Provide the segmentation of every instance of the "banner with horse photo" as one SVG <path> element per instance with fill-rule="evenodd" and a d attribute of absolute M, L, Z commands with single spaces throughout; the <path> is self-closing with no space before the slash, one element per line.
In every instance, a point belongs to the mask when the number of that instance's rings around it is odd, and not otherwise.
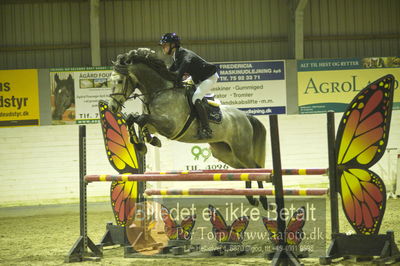
<path fill-rule="evenodd" d="M 313 60 L 300 60 L 297 65 L 298 75 L 298 97 L 299 113 L 303 114 L 318 113 L 324 113 L 330 110 L 337 112 L 343 112 L 350 101 L 354 98 L 357 93 L 370 83 L 379 78 L 388 74 L 392 74 L 395 78 L 394 88 L 395 88 L 393 104 L 393 110 L 400 109 L 400 92 L 399 88 L 400 72 L 400 57 L 374 57 L 372 58 L 367 58 Z"/>
<path fill-rule="evenodd" d="M 104 100 L 109 101 L 113 85 L 109 79 L 112 72 L 112 67 L 108 66 L 104 67 L 92 67 L 72 68 L 50 69 L 51 98 L 52 118 L 52 124 L 90 124 L 99 122 L 98 105 L 99 100 Z M 129 106 L 129 111 L 136 110 L 138 113 L 141 109 L 141 103 L 139 100 L 135 101 L 132 99 L 127 102 L 126 106 Z"/>

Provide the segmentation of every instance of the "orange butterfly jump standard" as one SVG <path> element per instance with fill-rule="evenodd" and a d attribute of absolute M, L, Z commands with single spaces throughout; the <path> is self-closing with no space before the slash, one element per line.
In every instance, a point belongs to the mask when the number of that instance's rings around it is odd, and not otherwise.
<path fill-rule="evenodd" d="M 337 183 L 341 195 L 343 207 L 346 216 L 351 225 L 357 233 L 366 235 L 377 234 L 379 230 L 385 210 L 386 200 L 386 191 L 385 186 L 381 178 L 375 173 L 368 169 L 376 163 L 384 154 L 388 141 L 394 89 L 394 77 L 391 75 L 387 75 L 371 83 L 358 94 L 349 105 L 340 122 L 337 134 L 335 152 L 336 150 L 337 174 Z"/>
<path fill-rule="evenodd" d="M 138 159 L 134 145 L 130 141 L 130 137 L 124 116 L 120 113 L 114 114 L 110 111 L 107 103 L 100 100 L 99 105 L 100 117 L 107 155 L 110 163 L 119 174 L 132 174 L 138 172 Z M 117 225 L 125 226 L 134 209 L 138 195 L 138 182 L 132 181 L 114 181 L 111 185 L 111 203 Z"/>

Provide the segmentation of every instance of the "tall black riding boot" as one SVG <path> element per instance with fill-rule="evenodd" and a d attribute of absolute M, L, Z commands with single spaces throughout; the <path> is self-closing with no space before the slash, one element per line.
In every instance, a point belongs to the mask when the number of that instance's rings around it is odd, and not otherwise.
<path fill-rule="evenodd" d="M 194 105 L 197 113 L 198 115 L 199 122 L 199 126 L 198 135 L 199 139 L 207 139 L 212 138 L 212 131 L 210 127 L 209 127 L 207 110 L 202 101 L 198 99 L 199 100 L 196 100 Z"/>

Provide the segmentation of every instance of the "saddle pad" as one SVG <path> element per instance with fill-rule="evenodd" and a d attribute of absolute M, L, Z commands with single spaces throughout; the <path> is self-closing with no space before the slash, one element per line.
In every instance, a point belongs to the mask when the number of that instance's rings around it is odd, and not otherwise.
<path fill-rule="evenodd" d="M 208 119 L 210 122 L 217 123 L 217 124 L 222 122 L 222 113 L 220 108 L 220 104 L 219 104 L 215 102 L 210 103 L 210 100 L 208 100 L 207 109 L 208 115 Z M 216 105 L 216 106 L 214 105 L 215 103 Z"/>
<path fill-rule="evenodd" d="M 219 107 L 221 104 L 221 102 L 217 99 L 209 100 L 208 98 L 207 101 L 208 105 L 215 107 Z"/>

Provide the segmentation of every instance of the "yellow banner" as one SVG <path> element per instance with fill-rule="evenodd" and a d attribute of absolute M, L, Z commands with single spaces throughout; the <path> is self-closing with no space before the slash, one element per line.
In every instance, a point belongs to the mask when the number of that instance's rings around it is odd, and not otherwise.
<path fill-rule="evenodd" d="M 40 115 L 39 110 L 39 100 L 38 77 L 38 71 L 34 69 L 30 69 L 28 70 L 4 70 L 0 71 L 0 126 L 16 126 L 39 125 L 39 119 Z"/>
<path fill-rule="evenodd" d="M 378 69 L 358 69 L 336 70 L 308 71 L 298 72 L 298 104 L 300 113 L 317 113 L 324 112 L 331 110 L 338 112 L 343 112 L 347 106 L 356 95 L 360 91 L 370 83 L 388 74 L 392 74 L 395 78 L 395 89 L 393 103 L 393 109 L 400 109 L 400 91 L 399 87 L 400 77 L 400 68 L 382 68 Z"/>

